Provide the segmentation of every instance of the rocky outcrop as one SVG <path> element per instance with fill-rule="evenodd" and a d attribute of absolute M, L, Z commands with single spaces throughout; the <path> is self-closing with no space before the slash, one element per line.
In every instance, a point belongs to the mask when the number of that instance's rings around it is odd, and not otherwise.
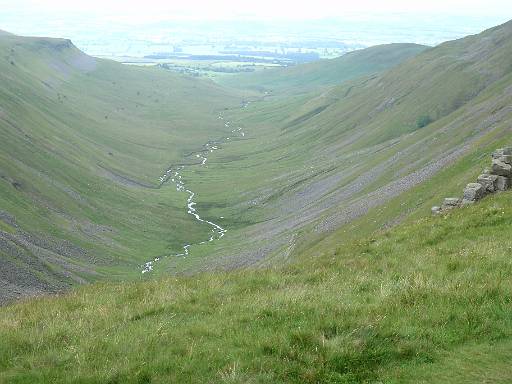
<path fill-rule="evenodd" d="M 438 214 L 460 206 L 464 206 L 473 204 L 483 198 L 488 194 L 508 190 L 512 184 L 512 146 L 495 150 L 492 154 L 492 163 L 490 169 L 484 169 L 483 173 L 478 177 L 476 183 L 469 183 L 464 190 L 462 199 L 453 197 L 445 199 L 441 207 L 437 206 L 432 207 L 432 214 Z"/>
<path fill-rule="evenodd" d="M 461 201 L 459 198 L 445 198 L 443 203 L 441 209 L 445 210 L 449 210 L 457 207 L 460 205 Z"/>
<path fill-rule="evenodd" d="M 485 184 L 477 183 L 469 183 L 464 190 L 463 194 L 463 198 L 461 204 L 466 205 L 471 204 L 479 200 L 485 196 L 487 191 Z"/>
<path fill-rule="evenodd" d="M 498 178 L 499 176 L 491 174 L 486 174 L 484 173 L 477 178 L 477 183 L 483 187 L 484 189 L 483 193 L 484 192 L 492 193 L 496 191 L 497 189 L 497 184 Z"/>

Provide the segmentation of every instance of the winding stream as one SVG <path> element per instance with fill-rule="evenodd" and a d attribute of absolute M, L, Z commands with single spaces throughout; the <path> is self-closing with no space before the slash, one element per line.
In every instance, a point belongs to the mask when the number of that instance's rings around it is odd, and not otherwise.
<path fill-rule="evenodd" d="M 211 228 L 211 234 L 208 239 L 195 244 L 186 243 L 182 248 L 183 252 L 172 255 L 166 257 L 184 257 L 189 255 L 191 246 L 205 244 L 220 239 L 226 234 L 227 230 L 220 225 L 202 218 L 195 207 L 196 203 L 194 199 L 197 195 L 191 189 L 187 188 L 183 180 L 181 173 L 186 166 L 182 165 L 179 166 L 172 166 L 166 170 L 164 174 L 159 179 L 160 187 L 169 182 L 174 184 L 178 192 L 188 193 L 186 210 L 188 214 L 192 215 L 196 221 L 208 224 Z M 245 135 L 240 126 L 231 130 L 232 136 L 227 137 L 212 141 L 209 141 L 203 145 L 202 150 L 193 153 L 188 156 L 194 156 L 202 162 L 188 165 L 186 167 L 197 166 L 205 166 L 208 159 L 208 155 L 220 149 L 220 145 L 229 142 L 234 138 L 244 137 Z M 151 272 L 154 268 L 155 263 L 161 260 L 161 257 L 157 257 L 152 260 L 148 261 L 141 266 L 143 274 Z M 231 123 L 225 120 L 221 112 L 217 118 L 224 121 L 225 128 L 230 128 Z M 244 109 L 250 102 L 244 102 L 243 107 Z"/>

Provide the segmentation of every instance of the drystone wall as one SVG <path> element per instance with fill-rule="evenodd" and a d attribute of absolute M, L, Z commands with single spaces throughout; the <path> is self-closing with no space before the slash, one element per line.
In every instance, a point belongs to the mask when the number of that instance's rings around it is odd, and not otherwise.
<path fill-rule="evenodd" d="M 437 214 L 462 206 L 473 204 L 488 194 L 494 193 L 500 191 L 504 191 L 510 188 L 512 184 L 512 147 L 498 149 L 492 153 L 492 161 L 491 168 L 486 168 L 483 172 L 477 179 L 476 183 L 469 183 L 464 190 L 462 198 L 453 197 L 445 198 L 442 205 L 432 207 L 432 213 Z"/>

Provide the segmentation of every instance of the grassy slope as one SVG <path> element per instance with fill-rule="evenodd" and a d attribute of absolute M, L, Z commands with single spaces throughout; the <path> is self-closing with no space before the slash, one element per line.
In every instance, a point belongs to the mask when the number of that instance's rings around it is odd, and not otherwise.
<path fill-rule="evenodd" d="M 16 285 L 32 285 L 36 292 L 61 288 L 71 283 L 107 276 L 111 278 L 139 274 L 138 265 L 150 258 L 179 248 L 184 242 L 207 237 L 208 226 L 197 225 L 184 210 L 185 197 L 171 188 L 156 189 L 157 179 L 170 164 L 182 161 L 183 155 L 201 143 L 224 132 L 226 128 L 216 119 L 218 111 L 228 106 L 238 105 L 242 99 L 242 94 L 224 90 L 214 83 L 175 75 L 163 70 L 129 67 L 111 62 L 93 59 L 78 51 L 68 40 L 29 38 L 6 35 L 0 38 L 0 136 L 0 211 L 15 217 L 17 228 L 12 220 L 2 221 L 3 239 L 0 248 L 2 279 L 15 287 L 0 287 L 15 295 L 26 288 Z M 10 232 L 15 238 L 4 235 Z"/>
<path fill-rule="evenodd" d="M 242 109 L 235 107 L 242 96 L 201 80 L 189 79 L 154 69 L 129 68 L 103 61 L 91 62 L 65 41 L 3 37 L 3 75 L 8 86 L 2 89 L 1 128 L 5 136 L 0 186 L 3 198 L 0 209 L 15 216 L 21 229 L 46 240 L 66 240 L 81 247 L 67 252 L 67 242 L 50 247 L 50 258 L 22 242 L 9 240 L 9 249 L 1 254 L 11 265 L 29 259 L 21 268 L 30 274 L 34 258 L 43 264 L 37 267 L 49 284 L 71 273 L 72 281 L 103 277 L 117 279 L 139 276 L 138 264 L 155 256 L 175 253 L 185 241 L 205 240 L 209 227 L 197 224 L 183 209 L 185 196 L 168 187 L 158 190 L 119 182 L 108 170 L 151 187 L 165 165 L 181 160 L 185 152 L 228 130 L 216 118 L 219 108 L 234 106 L 224 114 L 247 133 L 244 138 L 222 145 L 223 150 L 212 154 L 206 167 L 186 169 L 184 176 L 188 184 L 197 193 L 198 209 L 205 218 L 219 222 L 229 230 L 223 241 L 194 247 L 191 258 L 165 260 L 155 274 L 220 267 L 229 268 L 282 261 L 302 252 L 340 226 L 348 239 L 351 231 L 367 233 L 383 225 L 402 220 L 405 213 L 424 212 L 448 191 L 459 191 L 463 183 L 474 176 L 475 155 L 510 140 L 512 81 L 510 73 L 511 23 L 429 50 L 387 71 L 351 81 L 312 96 L 271 97 Z M 440 179 L 442 188 L 432 184 L 398 203 L 397 197 L 466 153 L 474 158 L 465 162 L 460 177 Z M 419 130 L 415 124 L 418 117 L 428 113 L 435 122 Z M 373 220 L 360 220 L 350 227 L 342 226 L 370 212 L 379 212 Z M 17 232 L 6 220 L 2 221 L 3 232 Z M 27 257 L 17 258 L 19 251 Z M 49 268 L 44 261 L 53 260 Z"/>
<path fill-rule="evenodd" d="M 0 90 L 0 128 L 3 138 L 0 148 L 0 188 L 3 198 L 0 204 L 0 214 L 14 219 L 0 220 L 2 277 L 8 284 L 1 287 L 0 297 L 60 289 L 72 284 L 105 277 L 116 279 L 139 276 L 139 264 L 155 257 L 178 252 L 184 243 L 202 241 L 208 236 L 209 226 L 197 224 L 185 210 L 185 196 L 168 187 L 156 191 L 156 180 L 169 164 L 182 162 L 186 153 L 197 148 L 207 140 L 229 132 L 217 118 L 217 111 L 238 106 L 245 92 L 227 90 L 209 82 L 179 76 L 155 69 L 129 67 L 87 57 L 66 40 L 22 37 L 4 34 L 0 39 L 0 50 L 4 59 L 0 63 L 1 82 L 6 85 Z M 405 45 L 367 50 L 358 54 L 359 60 L 347 60 L 343 66 L 344 78 L 370 73 L 382 67 L 375 56 L 378 52 L 385 66 L 405 57 L 405 52 L 417 48 Z M 229 208 L 219 212 L 208 212 L 210 219 L 226 216 L 224 223 L 234 230 L 245 228 L 246 222 L 230 209 L 224 197 L 216 194 L 209 206 Z M 208 196 L 211 189 L 217 191 L 221 184 L 212 185 L 203 173 L 195 172 L 191 177 L 206 189 L 201 195 Z M 174 259 L 172 268 L 185 269 L 204 265 L 200 258 L 192 262 Z M 207 244 L 196 256 L 209 253 L 215 244 Z M 235 181 L 237 174 L 231 169 L 225 180 Z M 231 163 L 230 159 L 221 161 L 221 166 Z"/>
<path fill-rule="evenodd" d="M 350 81 L 328 90 L 316 97 L 305 95 L 285 98 L 270 97 L 241 111 L 235 110 L 226 114 L 246 130 L 246 139 L 226 146 L 222 152 L 214 154 L 207 170 L 187 174 L 192 188 L 198 192 L 198 208 L 211 217 L 224 216 L 230 232 L 215 248 L 198 249 L 188 261 L 192 264 L 207 257 L 213 259 L 214 265 L 224 267 L 261 264 L 263 257 L 285 259 L 308 248 L 302 240 L 314 241 L 339 228 L 348 239 L 354 231 L 368 233 L 377 228 L 399 222 L 412 213 L 424 214 L 444 196 L 461 190 L 488 162 L 486 153 L 512 140 L 512 80 L 510 60 L 512 53 L 512 22 L 477 35 L 447 43 L 423 53 L 383 73 Z M 458 163 L 459 174 L 436 178 L 437 183 L 423 183 L 445 167 Z M 428 113 L 434 122 L 418 129 L 417 118 Z M 369 212 L 376 212 L 369 221 L 364 216 Z"/>
<path fill-rule="evenodd" d="M 455 211 L 445 216 L 427 218 L 361 239 L 334 250 L 324 250 L 288 267 L 269 270 L 205 275 L 140 283 L 94 285 L 77 290 L 67 296 L 39 299 L 0 309 L 0 381 L 13 383 L 38 382 L 99 382 L 280 383 L 347 383 L 351 382 L 424 383 L 470 383 L 486 381 L 505 383 L 511 380 L 507 357 L 512 351 L 512 266 L 510 255 L 512 244 L 512 193 L 502 193 L 472 207 Z"/>
<path fill-rule="evenodd" d="M 348 80 L 385 70 L 394 66 L 418 54 L 428 47 L 415 44 L 387 44 L 349 53 L 336 59 L 324 60 L 292 67 L 261 70 L 250 74 L 243 74 L 223 77 L 218 80 L 223 84 L 239 88 L 249 88 L 264 91 L 270 91 L 278 93 L 294 94 L 318 90 L 324 87 L 340 84 Z"/>

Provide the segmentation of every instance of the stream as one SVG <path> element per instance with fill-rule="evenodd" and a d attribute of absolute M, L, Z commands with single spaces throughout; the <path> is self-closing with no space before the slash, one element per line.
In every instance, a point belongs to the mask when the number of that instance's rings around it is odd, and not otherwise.
<path fill-rule="evenodd" d="M 166 170 L 164 174 L 158 179 L 160 187 L 170 182 L 174 184 L 177 191 L 188 194 L 186 207 L 187 213 L 193 216 L 196 221 L 208 224 L 211 228 L 211 233 L 209 238 L 203 241 L 193 244 L 188 243 L 183 245 L 182 252 L 164 257 L 185 257 L 189 255 L 190 249 L 193 245 L 202 245 L 222 238 L 226 234 L 227 230 L 216 223 L 202 218 L 195 207 L 196 203 L 194 200 L 197 194 L 187 187 L 181 174 L 186 167 L 198 166 L 203 167 L 207 164 L 208 155 L 220 149 L 220 145 L 230 142 L 234 138 L 244 137 L 245 135 L 240 126 L 231 130 L 232 136 L 225 137 L 217 140 L 211 140 L 204 144 L 201 150 L 192 153 L 187 156 L 195 156 L 200 162 L 188 165 L 172 166 Z M 157 262 L 161 260 L 161 257 L 157 257 L 152 260 L 148 261 L 141 266 L 143 274 L 151 272 Z M 222 113 L 219 113 L 218 119 L 224 121 L 225 128 L 230 128 L 231 123 L 223 118 Z M 246 108 L 250 103 L 245 101 L 241 107 Z"/>

